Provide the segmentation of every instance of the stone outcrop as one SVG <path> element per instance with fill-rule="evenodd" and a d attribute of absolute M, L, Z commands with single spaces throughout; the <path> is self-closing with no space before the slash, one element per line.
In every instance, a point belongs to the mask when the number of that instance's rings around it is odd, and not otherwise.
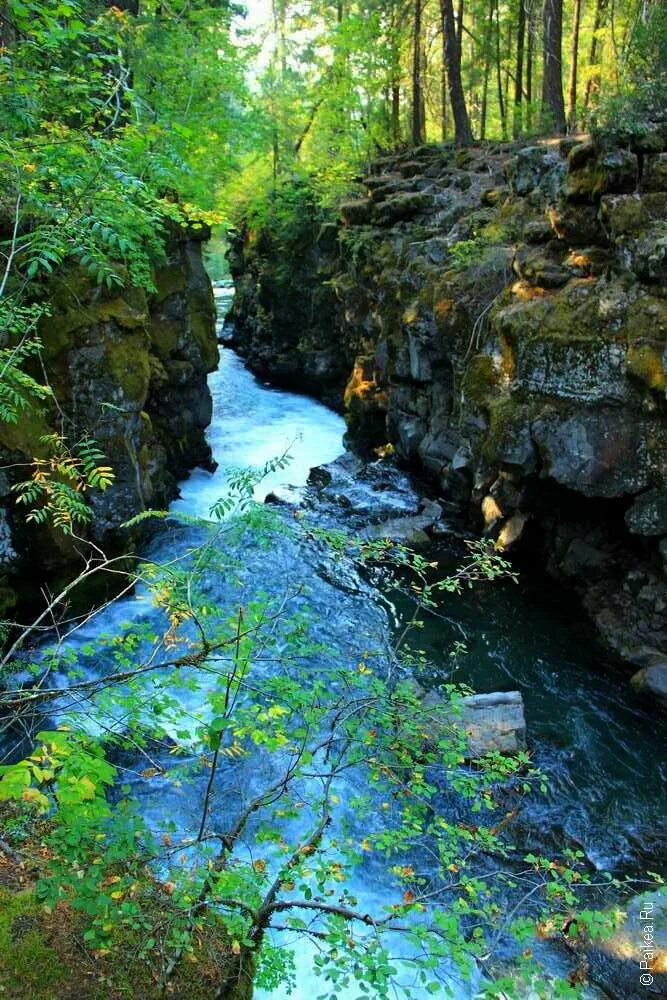
<path fill-rule="evenodd" d="M 446 508 L 465 512 L 470 524 L 520 555 L 522 549 L 579 596 L 609 648 L 639 669 L 667 650 L 667 212 L 666 154 L 660 129 L 652 129 L 650 151 L 640 139 L 606 142 L 585 137 L 457 151 L 445 146 L 422 148 L 376 161 L 364 182 L 367 194 L 343 205 L 335 248 L 310 276 L 336 321 L 311 327 L 289 350 L 302 389 L 318 389 L 308 375 L 310 336 L 347 366 L 347 382 L 342 389 L 350 439 L 363 449 L 391 442 L 401 461 L 431 477 Z M 264 295 L 262 321 L 270 326 L 269 259 L 259 252 L 257 235 L 236 257 L 241 288 L 259 273 Z M 243 293 L 237 305 L 237 334 L 246 351 L 259 351 L 258 310 Z"/>
<path fill-rule="evenodd" d="M 304 195 L 302 208 L 287 234 L 277 234 L 269 227 L 246 226 L 232 242 L 228 258 L 235 285 L 235 296 L 230 318 L 233 333 L 229 341 L 256 374 L 286 388 L 314 393 L 340 412 L 343 405 L 343 388 L 348 377 L 354 352 L 340 347 L 336 300 L 328 283 L 337 269 L 337 227 L 335 222 L 324 223 L 308 196 Z"/>
<path fill-rule="evenodd" d="M 91 285 L 85 274 L 73 270 L 56 275 L 44 292 L 51 310 L 40 326 L 44 368 L 57 405 L 41 414 L 30 413 L 16 424 L 0 424 L 0 466 L 19 466 L 0 473 L 0 605 L 9 606 L 37 574 L 66 573 L 67 564 L 74 555 L 71 541 L 48 526 L 25 526 L 24 517 L 18 517 L 11 491 L 12 482 L 26 476 L 26 463 L 44 452 L 39 437 L 60 428 L 73 443 L 88 434 L 100 445 L 113 469 L 116 481 L 105 492 L 91 491 L 92 523 L 82 531 L 111 554 L 132 551 L 137 536 L 120 527 L 127 519 L 148 507 L 163 508 L 176 495 L 176 484 L 193 466 L 210 464 L 211 457 L 204 433 L 211 416 L 211 399 L 206 379 L 218 360 L 213 292 L 202 262 L 201 243 L 209 234 L 204 229 L 172 230 L 168 238 L 166 261 L 154 274 L 155 293 L 132 287 L 112 290 Z M 29 566 L 30 580 L 22 573 Z"/>

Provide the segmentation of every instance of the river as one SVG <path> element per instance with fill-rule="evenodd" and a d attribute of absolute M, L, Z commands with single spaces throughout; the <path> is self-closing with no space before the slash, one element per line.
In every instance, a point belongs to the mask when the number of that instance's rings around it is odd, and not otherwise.
<path fill-rule="evenodd" d="M 659 724 L 602 654 L 584 620 L 545 583 L 522 578 L 519 583 L 501 582 L 446 601 L 428 620 L 419 641 L 432 665 L 434 682 L 449 680 L 453 669 L 449 651 L 453 641 L 464 639 L 469 653 L 457 664 L 454 680 L 470 683 L 477 691 L 520 690 L 525 702 L 529 745 L 537 763 L 550 778 L 550 793 L 524 808 L 521 827 L 526 850 L 545 850 L 568 841 L 581 847 L 596 868 L 636 872 L 660 851 L 666 757 L 660 742 Z M 397 471 L 385 495 L 360 481 L 351 483 L 345 502 L 318 515 L 317 501 L 306 490 L 310 468 L 333 461 L 343 450 L 344 420 L 311 398 L 261 384 L 228 347 L 222 346 L 219 368 L 210 377 L 214 416 L 207 435 L 218 467 L 214 473 L 196 469 L 182 485 L 173 512 L 206 517 L 236 467 L 259 466 L 289 448 L 292 459 L 287 469 L 273 473 L 256 488 L 258 500 L 269 492 L 344 529 L 367 515 L 371 521 L 415 500 L 408 478 Z M 310 601 L 320 616 L 321 636 L 333 650 L 362 646 L 397 624 L 406 610 L 394 593 L 375 600 L 369 583 L 365 590 L 339 589 L 319 571 L 317 555 L 295 567 L 295 552 L 287 542 L 277 549 L 244 551 L 244 572 L 252 587 L 271 587 L 297 573 L 309 577 Z M 167 775 L 150 780 L 130 779 L 146 816 L 158 833 L 167 817 L 183 837 L 194 833 L 204 788 L 202 782 L 172 783 Z M 82 628 L 70 642 L 80 653 L 103 632 L 117 634 L 125 624 L 152 613 L 141 600 L 124 597 Z M 301 944 L 297 950 L 295 991 L 256 992 L 259 998 L 310 1000 L 320 992 L 313 968 L 313 949 Z M 164 527 L 149 546 L 152 559 L 173 558 L 192 538 L 187 529 Z M 219 788 L 222 803 L 257 783 L 263 764 L 238 765 L 232 782 Z M 370 864 L 361 870 L 353 889 L 361 899 L 371 902 L 388 890 Z M 461 552 L 459 539 L 443 537 L 430 553 L 446 568 L 454 565 Z M 228 599 L 225 582 L 220 579 L 206 583 L 219 606 Z M 473 994 L 474 984 L 460 982 L 455 993 L 460 999 Z M 216 288 L 221 313 L 229 303 L 229 289 Z M 339 992 L 341 1000 L 358 996 L 358 989 Z M 196 699 L 185 706 L 196 717 Z"/>

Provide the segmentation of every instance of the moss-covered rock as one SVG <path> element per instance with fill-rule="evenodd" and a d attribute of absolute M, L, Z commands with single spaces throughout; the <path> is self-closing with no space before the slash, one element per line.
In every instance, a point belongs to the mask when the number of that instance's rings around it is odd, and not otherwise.
<path fill-rule="evenodd" d="M 627 150 L 621 148 L 602 150 L 591 140 L 574 147 L 568 158 L 568 169 L 564 187 L 564 196 L 571 201 L 594 201 L 600 198 L 603 194 L 631 192 L 637 187 L 638 177 L 638 164 L 636 155 Z"/>
<path fill-rule="evenodd" d="M 13 480 L 24 474 L 34 456 L 44 455 L 43 435 L 60 429 L 63 413 L 67 438 L 73 442 L 86 435 L 99 442 L 115 472 L 115 483 L 104 493 L 90 492 L 93 519 L 89 533 L 110 552 L 133 549 L 136 538 L 120 529 L 121 523 L 147 506 L 165 507 L 175 492 L 176 482 L 192 465 L 211 461 L 204 433 L 212 408 L 205 375 L 216 366 L 218 354 L 212 291 L 201 260 L 201 232 L 196 234 L 173 228 L 166 246 L 167 266 L 156 274 L 157 294 L 133 287 L 107 289 L 95 286 L 80 267 L 54 275 L 46 293 L 51 311 L 40 323 L 44 368 L 56 402 L 25 413 L 19 422 L 0 424 L 0 460 L 13 466 Z M 45 528 L 26 530 L 10 496 L 3 506 L 8 512 L 1 522 L 9 533 L 14 557 L 3 569 L 6 588 L 17 584 L 22 566 L 29 561 L 34 572 L 63 574 L 69 560 L 78 559 L 72 545 L 64 543 L 62 534 Z M 178 380 L 167 377 L 167 365 L 182 362 L 184 367 Z"/>

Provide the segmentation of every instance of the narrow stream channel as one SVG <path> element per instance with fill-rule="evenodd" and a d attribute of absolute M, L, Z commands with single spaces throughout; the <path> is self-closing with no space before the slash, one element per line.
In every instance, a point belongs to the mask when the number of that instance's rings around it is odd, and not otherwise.
<path fill-rule="evenodd" d="M 551 781 L 549 796 L 528 806 L 523 819 L 526 851 L 573 838 L 597 867 L 618 870 L 638 870 L 659 854 L 664 803 L 660 798 L 666 770 L 665 748 L 659 743 L 659 724 L 603 659 L 586 625 L 535 582 L 522 581 L 517 585 L 502 582 L 449 602 L 441 609 L 446 618 L 432 616 L 419 640 L 434 666 L 434 681 L 449 679 L 452 667 L 449 652 L 453 640 L 464 638 L 469 651 L 456 668 L 455 680 L 468 682 L 479 691 L 520 690 L 525 699 L 529 746 Z M 259 384 L 230 349 L 223 346 L 219 368 L 210 378 L 214 406 L 209 438 L 218 468 L 214 474 L 197 469 L 183 485 L 173 510 L 204 517 L 223 492 L 230 471 L 241 466 L 260 466 L 289 447 L 294 458 L 286 470 L 275 473 L 257 488 L 260 499 L 270 491 L 296 503 L 301 500 L 311 467 L 333 461 L 343 450 L 344 421 L 337 415 L 311 399 Z M 389 621 L 363 593 L 344 594 L 308 568 L 312 602 L 322 619 L 325 637 L 334 650 L 353 640 L 358 644 L 389 627 Z M 193 818 L 199 814 L 202 785 L 176 786 L 166 778 L 134 782 L 134 790 L 156 831 L 168 817 L 183 835 L 192 835 Z M 153 613 L 143 602 L 128 597 L 117 602 L 79 631 L 71 643 L 79 652 L 103 633 L 117 634 L 125 621 Z M 294 555 L 287 544 L 279 550 L 244 553 L 245 571 L 266 588 L 303 568 L 289 564 Z M 300 945 L 297 955 L 297 988 L 293 991 L 257 992 L 256 996 L 310 1000 L 321 991 L 313 973 L 311 948 Z M 188 541 L 188 530 L 165 527 L 150 545 L 152 558 L 173 557 Z M 259 777 L 251 765 L 243 765 L 217 790 L 222 801 Z M 362 899 L 384 891 L 369 866 L 354 887 Z M 456 564 L 460 543 L 446 539 L 433 549 L 445 566 Z M 221 311 L 228 301 L 228 289 L 217 289 Z M 224 582 L 216 583 L 215 601 L 224 602 Z M 460 984 L 457 997 L 471 996 L 472 984 Z M 340 999 L 356 997 L 359 990 L 340 991 Z M 340 507 L 340 528 L 346 528 L 346 507 Z M 374 503 L 372 493 L 364 493 L 365 503 Z M 196 717 L 198 705 L 187 706 Z"/>

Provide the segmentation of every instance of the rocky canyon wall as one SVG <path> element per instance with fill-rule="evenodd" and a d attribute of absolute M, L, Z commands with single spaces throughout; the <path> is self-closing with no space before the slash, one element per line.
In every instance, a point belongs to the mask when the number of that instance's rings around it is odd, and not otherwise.
<path fill-rule="evenodd" d="M 278 303 L 273 294 L 275 260 L 258 233 L 246 232 L 233 249 L 232 263 L 239 293 L 235 307 L 236 341 L 252 365 L 260 355 L 262 375 L 272 377 L 274 358 L 288 357 L 294 382 L 337 403 L 346 412 L 351 442 L 365 449 L 391 442 L 400 460 L 427 474 L 450 508 L 465 513 L 470 527 L 489 534 L 511 551 L 528 553 L 581 599 L 609 650 L 644 672 L 641 681 L 661 686 L 667 652 L 667 162 L 664 127 L 650 126 L 639 136 L 578 137 L 526 145 L 490 145 L 457 151 L 446 146 L 424 147 L 376 160 L 357 197 L 341 205 L 337 232 L 319 228 L 306 247 L 292 246 L 291 257 L 300 262 L 299 316 L 311 314 L 311 323 L 273 324 L 273 314 L 290 315 L 289 287 L 284 284 Z"/>

